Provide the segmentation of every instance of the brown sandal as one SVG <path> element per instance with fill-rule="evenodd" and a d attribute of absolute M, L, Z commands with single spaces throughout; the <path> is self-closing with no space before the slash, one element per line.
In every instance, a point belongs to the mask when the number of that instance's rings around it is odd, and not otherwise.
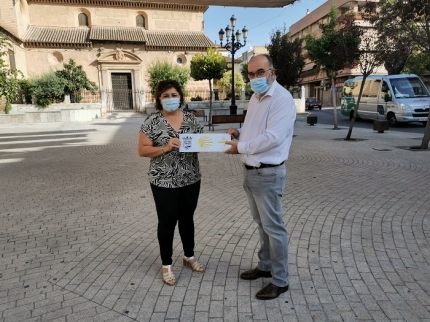
<path fill-rule="evenodd" d="M 163 265 L 162 268 L 163 276 L 162 274 L 164 283 L 170 286 L 171 286 L 175 285 L 176 281 L 175 275 L 173 273 L 171 269 L 172 265 Z M 166 267 L 168 271 L 164 273 L 163 269 L 165 269 Z"/>
<path fill-rule="evenodd" d="M 204 266 L 202 265 L 194 259 L 194 256 L 190 257 L 183 256 L 183 266 L 187 267 L 188 266 L 195 272 L 203 273 L 205 270 Z"/>

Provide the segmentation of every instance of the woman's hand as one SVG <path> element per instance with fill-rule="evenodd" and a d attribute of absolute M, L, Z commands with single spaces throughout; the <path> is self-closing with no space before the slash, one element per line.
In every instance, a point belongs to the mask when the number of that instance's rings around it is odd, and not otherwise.
<path fill-rule="evenodd" d="M 170 138 L 169 142 L 164 146 L 164 151 L 167 152 L 174 150 L 172 149 L 174 148 L 178 148 L 178 150 L 181 144 L 181 141 L 177 138 Z"/>

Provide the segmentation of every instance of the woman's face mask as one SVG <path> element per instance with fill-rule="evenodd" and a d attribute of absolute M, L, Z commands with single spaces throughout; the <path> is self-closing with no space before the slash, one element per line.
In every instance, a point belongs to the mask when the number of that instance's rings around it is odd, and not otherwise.
<path fill-rule="evenodd" d="M 180 104 L 180 99 L 176 97 L 172 97 L 174 98 L 167 98 L 161 101 L 163 108 L 164 109 L 168 112 L 173 112 L 179 108 Z"/>

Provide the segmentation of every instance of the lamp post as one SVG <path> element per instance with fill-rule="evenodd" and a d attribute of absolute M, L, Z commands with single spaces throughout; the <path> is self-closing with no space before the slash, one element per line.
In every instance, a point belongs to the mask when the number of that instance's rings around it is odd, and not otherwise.
<path fill-rule="evenodd" d="M 221 48 L 224 48 L 232 54 L 232 94 L 230 110 L 230 114 L 237 114 L 237 107 L 235 101 L 234 73 L 234 62 L 235 64 L 234 55 L 238 50 L 246 45 L 246 40 L 248 35 L 248 31 L 245 27 L 242 29 L 242 33 L 239 30 L 235 31 L 236 19 L 233 15 L 230 19 L 231 29 L 228 24 L 224 31 L 222 28 L 219 32 L 219 36 L 220 44 Z M 226 43 L 223 47 L 223 41 L 224 35 L 225 33 L 227 38 Z M 244 43 L 240 43 L 242 34 L 243 33 Z M 231 41 L 229 40 L 231 35 Z"/>

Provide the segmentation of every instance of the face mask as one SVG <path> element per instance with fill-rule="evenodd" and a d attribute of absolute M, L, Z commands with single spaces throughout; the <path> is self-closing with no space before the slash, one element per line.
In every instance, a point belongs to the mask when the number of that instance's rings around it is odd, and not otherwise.
<path fill-rule="evenodd" d="M 269 86 L 268 82 L 266 77 L 262 77 L 258 78 L 255 78 L 250 80 L 251 89 L 256 93 L 258 94 L 262 94 L 266 92 L 268 90 Z"/>
<path fill-rule="evenodd" d="M 161 103 L 164 109 L 168 112 L 173 112 L 179 108 L 180 104 L 180 99 L 175 97 L 173 98 L 164 99 Z"/>

